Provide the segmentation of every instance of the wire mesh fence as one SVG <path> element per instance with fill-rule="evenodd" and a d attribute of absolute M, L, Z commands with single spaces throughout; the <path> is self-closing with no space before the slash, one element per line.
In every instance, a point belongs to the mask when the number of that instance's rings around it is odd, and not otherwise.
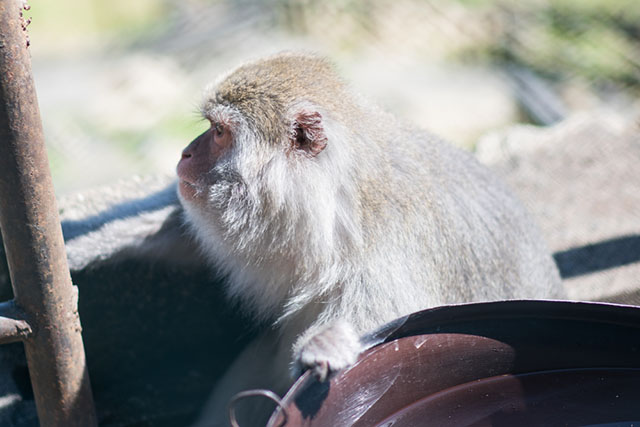
<path fill-rule="evenodd" d="M 61 2 L 54 5 L 33 0 L 31 34 L 35 73 L 56 185 L 61 194 L 135 174 L 161 171 L 171 173 L 180 149 L 203 128 L 196 112 L 201 88 L 223 71 L 248 58 L 287 49 L 304 49 L 318 52 L 332 58 L 356 88 L 399 116 L 433 130 L 456 143 L 472 148 L 480 135 L 516 122 L 553 123 L 576 111 L 605 107 L 622 112 L 635 110 L 640 81 L 640 9 L 634 0 L 581 1 L 413 0 L 362 2 L 351 0 L 320 2 L 305 0 L 217 0 L 115 2 Z"/>

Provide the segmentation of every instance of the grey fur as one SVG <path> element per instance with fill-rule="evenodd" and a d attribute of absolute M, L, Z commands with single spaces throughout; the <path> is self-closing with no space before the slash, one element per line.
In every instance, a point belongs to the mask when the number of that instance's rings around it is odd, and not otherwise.
<path fill-rule="evenodd" d="M 288 365 L 295 373 L 310 367 L 321 376 L 352 364 L 360 348 L 355 337 L 399 316 L 437 305 L 489 300 L 557 298 L 564 296 L 559 275 L 536 226 L 519 202 L 497 178 L 470 155 L 425 132 L 406 125 L 352 94 L 326 61 L 309 55 L 286 53 L 247 64 L 236 69 L 206 91 L 202 111 L 212 122 L 230 123 L 235 144 L 197 184 L 198 198 L 181 198 L 189 225 L 212 263 L 228 275 L 227 289 L 229 296 L 240 301 L 258 319 L 272 321 L 272 329 L 245 352 L 217 386 L 201 425 L 224 423 L 227 398 L 241 389 L 260 387 L 283 392 L 291 381 L 283 380 Z M 313 157 L 291 148 L 291 128 L 302 114 L 322 117 L 321 137 L 326 137 L 326 149 Z"/>

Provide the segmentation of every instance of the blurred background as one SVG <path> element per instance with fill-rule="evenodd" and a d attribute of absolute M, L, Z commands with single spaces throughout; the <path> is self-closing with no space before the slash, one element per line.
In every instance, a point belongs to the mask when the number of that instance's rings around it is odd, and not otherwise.
<path fill-rule="evenodd" d="M 640 5 L 637 0 L 389 0 L 368 1 L 346 0 L 321 1 L 303 0 L 109 0 L 59 1 L 31 0 L 24 17 L 33 18 L 29 28 L 34 74 L 56 190 L 59 196 L 134 175 L 172 173 L 182 148 L 207 126 L 197 114 L 201 89 L 220 73 L 248 59 L 287 49 L 304 49 L 326 55 L 334 61 L 353 87 L 395 114 L 473 151 L 479 136 L 519 122 L 548 126 L 578 111 L 608 110 L 623 115 L 637 114 L 640 107 Z"/>

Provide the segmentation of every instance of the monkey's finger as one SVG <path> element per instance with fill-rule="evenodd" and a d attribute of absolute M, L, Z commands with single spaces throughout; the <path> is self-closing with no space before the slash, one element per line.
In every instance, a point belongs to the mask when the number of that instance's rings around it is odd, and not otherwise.
<path fill-rule="evenodd" d="M 323 382 L 327 379 L 329 372 L 329 365 L 328 361 L 319 361 L 314 365 L 313 370 L 314 375 L 319 382 Z"/>

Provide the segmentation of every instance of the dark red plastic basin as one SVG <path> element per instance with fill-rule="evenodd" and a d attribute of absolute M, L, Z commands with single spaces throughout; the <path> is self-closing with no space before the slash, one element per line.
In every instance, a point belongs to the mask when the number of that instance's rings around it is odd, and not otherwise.
<path fill-rule="evenodd" d="M 283 402 L 288 418 L 287 426 L 494 426 L 578 426 L 595 425 L 618 426 L 640 426 L 640 308 L 607 304 L 537 301 L 508 301 L 443 307 L 423 311 L 394 321 L 365 338 L 370 347 L 355 365 L 326 382 L 320 383 L 306 373 L 290 389 Z M 283 415 L 276 410 L 270 424 L 281 425 Z"/>

